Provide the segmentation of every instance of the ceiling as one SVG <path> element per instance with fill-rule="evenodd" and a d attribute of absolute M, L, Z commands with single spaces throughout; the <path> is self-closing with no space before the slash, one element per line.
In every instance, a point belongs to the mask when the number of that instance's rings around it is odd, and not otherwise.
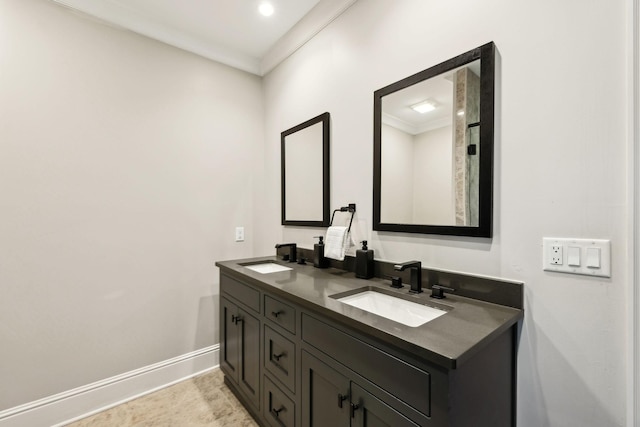
<path fill-rule="evenodd" d="M 416 135 L 428 131 L 452 125 L 455 112 L 454 107 L 454 96 L 453 73 L 462 68 L 467 68 L 476 75 L 480 77 L 480 60 L 476 60 L 465 65 L 419 82 L 390 94 L 384 96 L 382 104 L 382 122 L 412 135 Z M 413 110 L 411 106 L 427 100 L 436 106 L 435 110 L 421 114 Z"/>
<path fill-rule="evenodd" d="M 263 76 L 294 52 L 358 0 L 52 0 L 55 2 L 98 18 L 109 23 L 248 72 Z M 270 2 L 276 11 L 269 18 L 258 13 L 259 4 Z"/>

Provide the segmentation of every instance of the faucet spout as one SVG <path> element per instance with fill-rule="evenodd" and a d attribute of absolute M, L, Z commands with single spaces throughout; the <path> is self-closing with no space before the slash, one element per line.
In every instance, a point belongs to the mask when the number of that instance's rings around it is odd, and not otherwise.
<path fill-rule="evenodd" d="M 421 261 L 409 261 L 402 263 L 394 265 L 394 270 L 399 271 L 403 271 L 406 269 L 410 269 L 411 274 L 410 277 L 410 292 L 415 293 L 422 293 L 422 276 Z"/>
<path fill-rule="evenodd" d="M 276 244 L 275 247 L 277 249 L 285 247 L 289 247 L 289 254 L 287 254 L 283 255 L 283 260 L 291 262 L 296 262 L 297 260 L 297 247 L 296 243 L 283 243 L 281 244 Z"/>

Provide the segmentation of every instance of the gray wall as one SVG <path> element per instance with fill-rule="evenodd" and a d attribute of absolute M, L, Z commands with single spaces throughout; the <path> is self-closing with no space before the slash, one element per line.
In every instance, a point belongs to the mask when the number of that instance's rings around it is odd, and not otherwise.
<path fill-rule="evenodd" d="M 263 146 L 263 113 L 261 79 L 120 29 L 112 28 L 44 0 L 0 0 L 0 384 L 0 410 L 217 344 L 218 280 L 214 260 L 246 257 L 252 254 L 254 176 L 252 167 Z M 247 242 L 234 243 L 234 226 L 246 226 Z"/>
<path fill-rule="evenodd" d="M 559 426 L 616 426 L 625 424 L 627 378 L 627 299 L 630 294 L 629 263 L 626 253 L 629 242 L 627 188 L 630 178 L 627 169 L 629 99 L 627 9 L 630 2 L 622 0 L 516 2 L 509 0 L 471 1 L 361 0 L 265 78 L 266 150 L 264 189 L 279 185 L 276 133 L 326 110 L 332 115 L 332 207 L 357 202 L 356 240 L 367 239 L 379 260 L 402 261 L 417 259 L 427 266 L 525 281 L 526 313 L 518 355 L 518 425 L 522 427 Z M 373 91 L 492 40 L 500 52 L 498 93 L 495 198 L 495 232 L 492 240 L 372 232 Z M 613 258 L 611 280 L 542 272 L 541 237 L 611 238 Z M 278 200 L 265 200 L 259 239 L 263 253 L 270 253 L 272 241 L 296 241 L 309 247 L 318 231 L 278 226 Z"/>

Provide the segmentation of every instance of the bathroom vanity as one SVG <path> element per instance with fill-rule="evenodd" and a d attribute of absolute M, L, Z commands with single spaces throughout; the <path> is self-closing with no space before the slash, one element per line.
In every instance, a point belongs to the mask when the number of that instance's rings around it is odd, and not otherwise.
<path fill-rule="evenodd" d="M 333 268 L 325 269 L 279 261 L 274 256 L 251 259 L 217 262 L 220 272 L 220 364 L 228 386 L 260 424 L 266 426 L 370 426 L 495 427 L 515 425 L 515 345 L 518 321 L 523 317 L 522 307 L 517 304 L 504 305 L 456 295 L 448 295 L 443 301 L 429 298 L 429 288 L 420 294 L 409 294 L 408 288 L 390 289 L 388 280 L 376 278 L 368 280 L 357 279 L 353 273 Z M 445 311 L 442 315 L 418 326 L 411 326 L 345 303 L 338 299 L 363 291 L 386 295 Z M 521 298 L 521 284 L 495 281 L 493 291 L 503 285 Z M 477 283 L 469 286 L 479 293 Z M 428 279 L 425 288 L 432 286 Z"/>

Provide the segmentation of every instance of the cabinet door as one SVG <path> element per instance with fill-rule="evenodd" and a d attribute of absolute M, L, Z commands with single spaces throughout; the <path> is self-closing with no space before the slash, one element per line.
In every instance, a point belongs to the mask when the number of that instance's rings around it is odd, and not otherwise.
<path fill-rule="evenodd" d="M 351 387 L 352 396 L 350 405 L 351 417 L 351 426 L 356 427 L 419 427 L 419 425 L 413 422 L 356 384 L 352 382 Z"/>
<path fill-rule="evenodd" d="M 221 325 L 220 329 L 221 333 L 221 370 L 237 383 L 238 381 L 239 363 L 240 345 L 236 322 L 236 318 L 238 311 L 237 306 L 226 299 L 222 297 L 220 300 L 220 321 Z"/>
<path fill-rule="evenodd" d="M 301 363 L 302 369 L 302 427 L 349 427 L 349 380 L 326 364 L 303 350 Z"/>
<path fill-rule="evenodd" d="M 260 358 L 260 321 L 242 309 L 238 309 L 237 326 L 240 344 L 239 364 L 238 377 L 237 381 L 241 389 L 258 409 L 259 408 Z"/>

